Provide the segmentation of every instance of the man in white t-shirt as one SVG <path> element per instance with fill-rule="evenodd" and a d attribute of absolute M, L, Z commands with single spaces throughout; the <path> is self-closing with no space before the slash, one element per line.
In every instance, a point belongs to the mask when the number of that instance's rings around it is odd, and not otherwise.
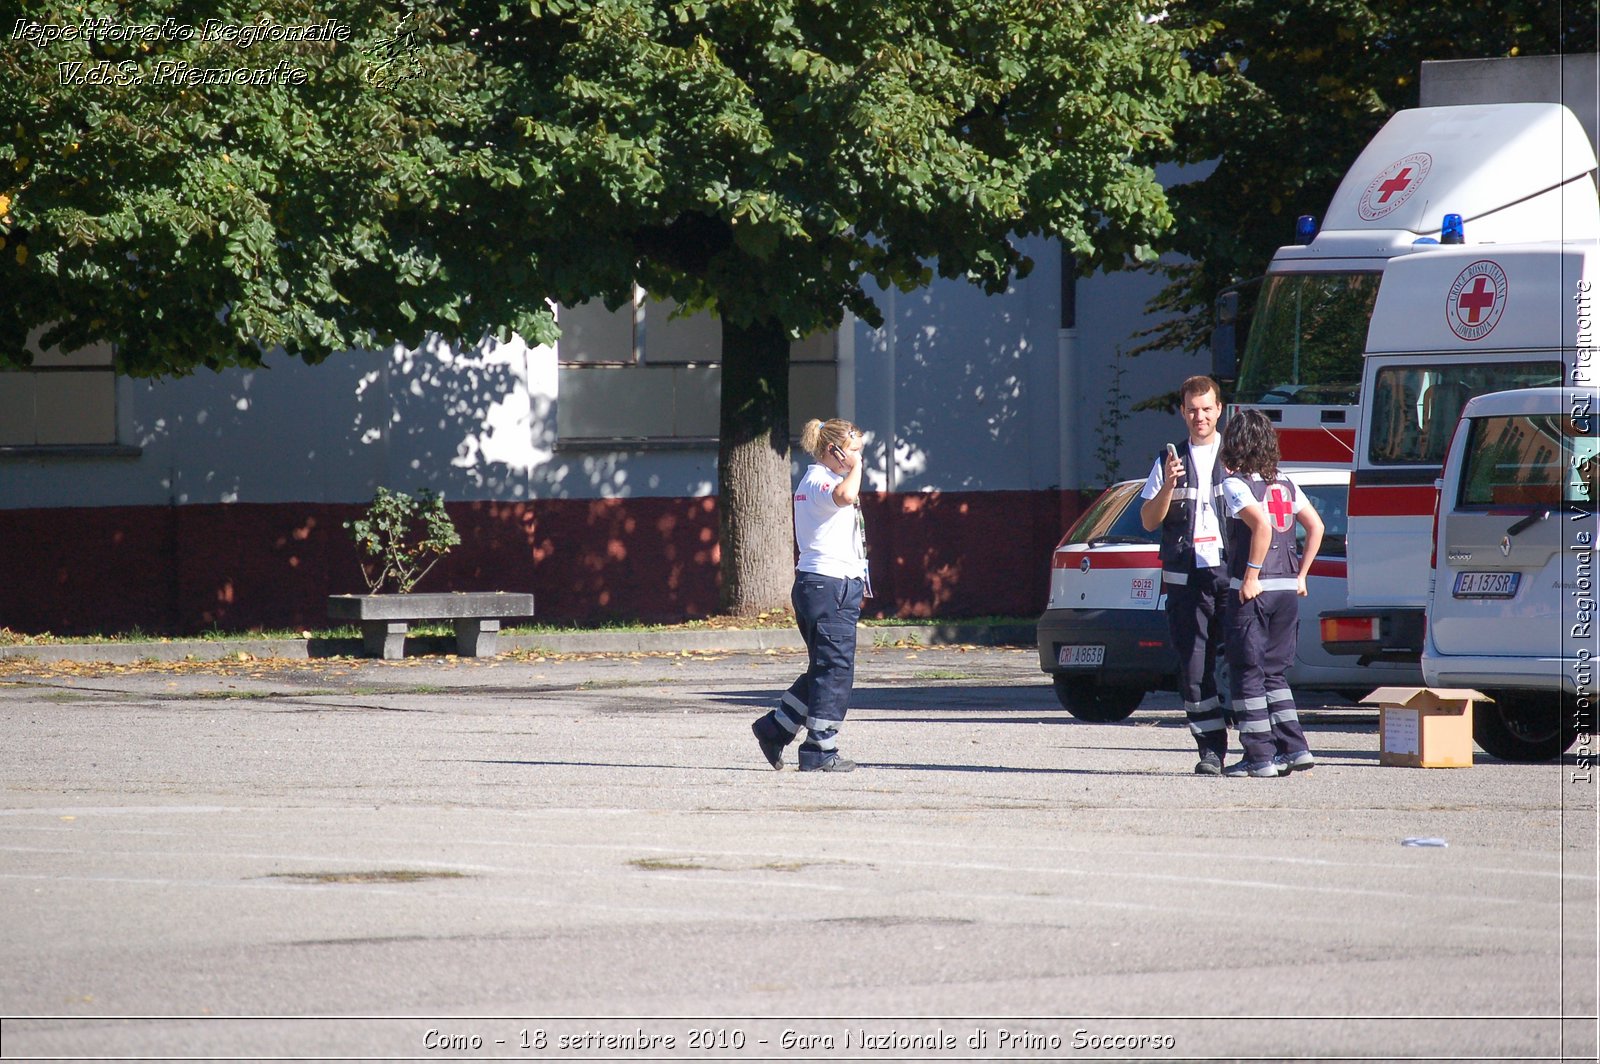
<path fill-rule="evenodd" d="M 1160 554 L 1170 636 L 1177 658 L 1181 698 L 1200 754 L 1195 773 L 1220 776 L 1227 749 L 1227 723 L 1215 679 L 1215 663 L 1224 646 L 1224 605 L 1228 588 L 1220 517 L 1223 471 L 1216 461 L 1221 439 L 1217 425 L 1222 412 L 1219 386 L 1210 377 L 1199 375 L 1185 379 L 1180 389 L 1180 411 L 1189 429 L 1186 441 L 1171 444 L 1155 462 L 1141 492 L 1141 522 L 1148 531 L 1162 530 Z"/>

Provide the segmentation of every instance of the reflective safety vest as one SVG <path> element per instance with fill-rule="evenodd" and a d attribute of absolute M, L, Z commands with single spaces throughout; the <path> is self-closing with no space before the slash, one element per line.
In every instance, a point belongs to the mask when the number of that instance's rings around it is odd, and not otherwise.
<path fill-rule="evenodd" d="M 1271 481 L 1235 475 L 1228 479 L 1245 486 L 1263 507 L 1272 533 L 1271 544 L 1258 576 L 1263 590 L 1297 590 L 1300 559 L 1296 535 L 1295 509 L 1298 503 L 1297 487 L 1288 479 L 1281 476 Z M 1251 528 L 1240 517 L 1229 517 L 1227 521 L 1227 565 L 1232 589 L 1240 588 L 1249 561 L 1252 536 Z"/>
<path fill-rule="evenodd" d="M 1190 576 L 1197 568 L 1194 540 L 1199 508 L 1200 488 L 1192 483 L 1190 472 L 1196 467 L 1187 437 L 1175 443 L 1186 472 L 1175 482 L 1170 506 L 1161 526 L 1159 554 L 1162 565 L 1162 579 L 1166 584 L 1187 585 Z M 1225 511 L 1221 485 L 1223 479 L 1221 461 L 1213 463 L 1210 490 L 1213 512 L 1218 515 L 1219 531 Z M 1228 543 L 1221 545 L 1223 563 L 1226 564 Z M 1165 455 L 1164 448 L 1160 457 L 1164 469 Z"/>

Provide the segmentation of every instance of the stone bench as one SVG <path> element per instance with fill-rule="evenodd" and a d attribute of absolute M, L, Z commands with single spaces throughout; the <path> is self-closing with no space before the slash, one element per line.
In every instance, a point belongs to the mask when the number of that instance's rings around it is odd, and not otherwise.
<path fill-rule="evenodd" d="M 424 621 L 452 621 L 454 626 L 458 654 L 465 656 L 494 656 L 502 619 L 534 616 L 533 594 L 497 592 L 454 592 L 329 596 L 329 617 L 335 620 L 357 622 L 361 628 L 365 655 L 393 660 L 402 658 L 409 624 Z"/>

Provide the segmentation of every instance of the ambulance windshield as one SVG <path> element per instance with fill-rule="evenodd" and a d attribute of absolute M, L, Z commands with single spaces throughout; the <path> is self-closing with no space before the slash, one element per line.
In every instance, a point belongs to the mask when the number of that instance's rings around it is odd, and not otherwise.
<path fill-rule="evenodd" d="M 1381 277 L 1379 272 L 1282 273 L 1266 279 L 1256 307 L 1241 362 L 1234 402 L 1256 404 L 1352 405 L 1358 402 L 1365 339 Z"/>

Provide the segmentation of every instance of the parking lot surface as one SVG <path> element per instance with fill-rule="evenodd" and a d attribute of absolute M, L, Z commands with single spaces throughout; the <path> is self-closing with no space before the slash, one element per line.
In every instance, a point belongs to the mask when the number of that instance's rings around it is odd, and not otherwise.
<path fill-rule="evenodd" d="M 803 665 L 794 651 L 96 666 L 8 662 L 0 673 L 0 1057 L 388 1059 L 1595 1059 L 1596 1054 L 1596 783 L 1584 753 L 1554 763 L 1431 770 L 1379 766 L 1376 711 L 1349 705 L 1303 712 L 1318 768 L 1280 780 L 1198 778 L 1182 711 L 1173 696 L 1150 696 L 1126 723 L 1087 725 L 1061 711 L 1031 649 L 864 647 L 842 749 L 862 765 L 851 775 L 771 771 L 748 730 Z"/>

